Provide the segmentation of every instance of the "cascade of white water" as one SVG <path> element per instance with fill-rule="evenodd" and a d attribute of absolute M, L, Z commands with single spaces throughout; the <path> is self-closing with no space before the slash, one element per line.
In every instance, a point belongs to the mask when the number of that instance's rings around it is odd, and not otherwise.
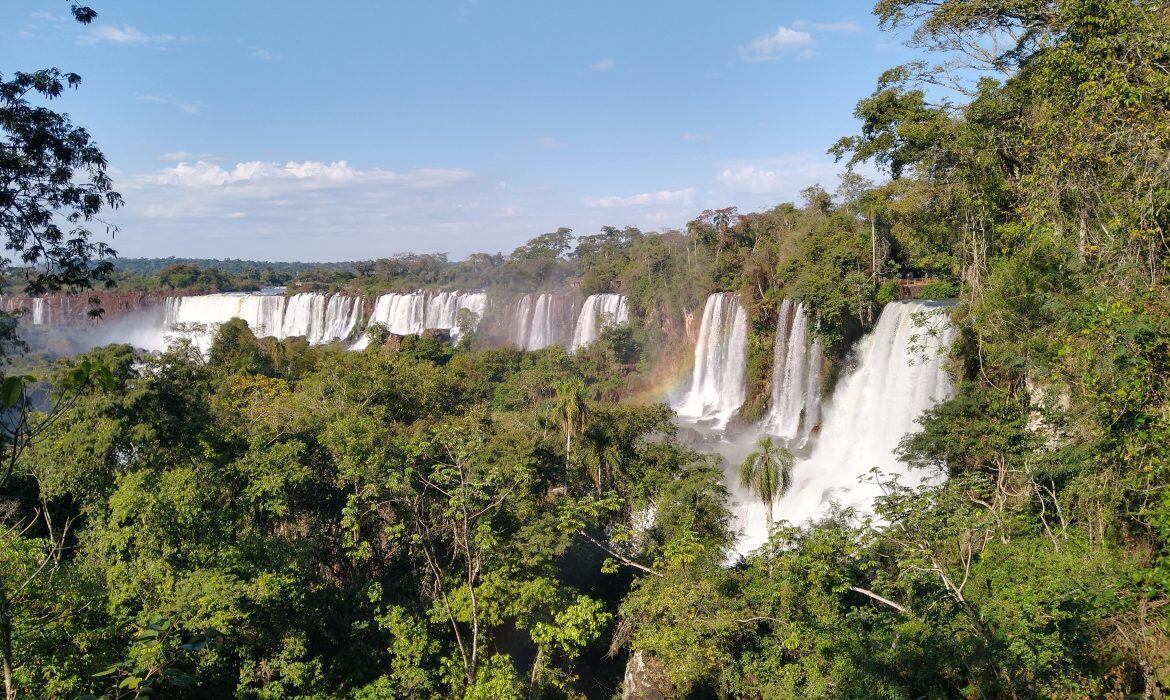
<path fill-rule="evenodd" d="M 914 487 L 929 475 L 911 471 L 896 458 L 896 449 L 903 436 L 915 429 L 915 420 L 928 408 L 952 394 L 952 384 L 943 364 L 955 334 L 942 302 L 915 301 L 887 303 L 874 330 L 856 347 L 857 366 L 840 381 L 824 415 L 822 428 L 807 459 L 796 462 L 791 489 L 774 505 L 774 517 L 796 524 L 823 514 L 832 502 L 867 513 L 881 492 L 880 486 L 864 479 L 875 466 L 885 475 L 898 475 L 901 484 Z M 740 552 L 752 551 L 766 540 L 765 505 L 739 488 L 732 488 L 739 503 L 735 515 L 744 535 L 738 546 Z"/>
<path fill-rule="evenodd" d="M 590 344 L 598 339 L 603 329 L 610 325 L 623 325 L 629 322 L 628 302 L 625 296 L 620 294 L 594 294 L 586 298 L 576 323 L 570 349 L 575 351 Z"/>
<path fill-rule="evenodd" d="M 528 337 L 524 346 L 525 350 L 537 350 L 552 344 L 553 329 L 554 325 L 552 315 L 553 298 L 551 294 L 542 294 L 537 297 L 533 310 L 528 332 Z"/>
<path fill-rule="evenodd" d="M 819 341 L 810 337 L 809 318 L 802 305 L 785 299 L 780 306 L 774 351 L 770 409 L 762 424 L 763 432 L 782 439 L 789 447 L 798 448 L 804 445 L 819 419 L 822 354 Z"/>
<path fill-rule="evenodd" d="M 304 336 L 311 343 L 320 343 L 320 337 L 324 329 L 326 298 L 323 294 L 313 293 L 298 293 L 286 299 L 280 337 L 287 337 Z"/>
<path fill-rule="evenodd" d="M 282 336 L 285 298 L 277 295 L 261 295 L 238 293 L 223 293 L 198 296 L 182 297 L 168 300 L 167 321 L 170 328 L 180 324 L 196 324 L 210 326 L 221 324 L 233 318 L 239 318 L 245 320 L 256 336 Z"/>
<path fill-rule="evenodd" d="M 510 335 L 510 341 L 513 346 L 523 349 L 527 349 L 533 301 L 531 294 L 523 294 L 515 303 L 512 312 L 512 327 Z"/>
<path fill-rule="evenodd" d="M 724 426 L 744 402 L 746 395 L 745 377 L 748 327 L 746 313 L 732 293 L 715 293 L 708 298 L 703 313 L 695 355 L 695 364 L 689 390 L 674 407 L 679 416 L 700 420 L 710 420 Z"/>
<path fill-rule="evenodd" d="M 481 318 L 486 307 L 486 294 L 481 292 L 472 293 L 464 292 L 442 292 L 429 298 L 427 302 L 424 324 L 427 329 L 444 329 L 450 331 L 452 341 L 457 343 L 460 337 L 460 330 L 458 324 L 458 311 L 465 309 L 475 314 L 477 318 Z"/>
<path fill-rule="evenodd" d="M 45 298 L 41 297 L 36 297 L 32 299 L 32 321 L 33 325 L 48 325 L 52 323 L 51 314 L 51 306 Z"/>
<path fill-rule="evenodd" d="M 354 331 L 362 319 L 362 299 L 337 294 L 329 297 L 319 293 L 301 293 L 288 297 L 265 294 L 224 293 L 198 296 L 167 298 L 164 303 L 164 334 L 173 332 L 189 325 L 205 329 L 193 339 L 202 347 L 207 347 L 217 326 L 233 318 L 244 319 L 257 337 L 269 336 L 281 339 L 302 336 L 314 345 L 347 339 Z"/>
<path fill-rule="evenodd" d="M 390 332 L 397 335 L 408 335 L 419 334 L 428 329 L 449 330 L 453 341 L 459 341 L 458 310 L 466 309 L 482 317 L 486 302 L 485 293 L 452 292 L 430 293 L 420 291 L 406 294 L 396 293 L 381 295 L 375 303 L 369 323 L 384 324 Z M 368 338 L 364 336 L 352 347 L 363 350 L 368 345 Z"/>
<path fill-rule="evenodd" d="M 351 337 L 363 321 L 364 299 L 360 297 L 352 297 L 339 294 L 330 296 L 325 306 L 324 323 L 321 333 L 314 342 L 323 343 L 345 340 Z"/>
<path fill-rule="evenodd" d="M 540 293 L 538 294 L 524 294 L 518 297 L 504 318 L 507 344 L 519 349 L 531 351 L 539 350 L 554 345 L 562 345 L 568 342 L 569 329 L 568 325 L 571 321 L 572 308 L 563 295 L 552 293 Z"/>

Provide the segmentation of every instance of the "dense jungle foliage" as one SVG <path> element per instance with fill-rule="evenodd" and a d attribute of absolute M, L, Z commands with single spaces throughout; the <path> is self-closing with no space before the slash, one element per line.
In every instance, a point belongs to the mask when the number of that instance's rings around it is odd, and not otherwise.
<path fill-rule="evenodd" d="M 5 429 L 0 479 L 0 650 L 10 697 L 501 698 L 613 697 L 629 661 L 669 696 L 775 698 L 1161 698 L 1170 688 L 1170 294 L 1166 289 L 1170 212 L 1170 4 L 1162 0 L 879 0 L 875 14 L 941 60 L 894 67 L 856 108 L 861 131 L 832 147 L 842 160 L 875 163 L 892 177 L 878 185 L 847 175 L 834 193 L 811 187 L 803 201 L 752 214 L 706 211 L 680 233 L 609 229 L 573 240 L 566 229 L 537 238 L 508 256 L 412 256 L 346 269 L 302 271 L 298 282 L 333 289 L 484 285 L 534 289 L 579 283 L 581 293 L 622 291 L 637 321 L 573 356 L 558 347 L 532 353 L 482 347 L 473 333 L 458 347 L 415 337 L 358 352 L 255 337 L 242 321 L 222 326 L 206 358 L 183 343 L 158 356 L 115 345 L 60 363 L 48 377 L 8 373 L 0 387 Z M 933 279 L 925 294 L 960 298 L 951 315 L 962 336 L 952 353 L 956 395 L 927 413 L 901 446 L 904 460 L 941 478 L 913 491 L 886 480 L 874 519 L 839 510 L 816 523 L 777 522 L 767 547 L 728 566 L 730 521 L 720 465 L 678 443 L 667 407 L 643 399 L 663 356 L 685 352 L 686 322 L 711 290 L 738 291 L 752 314 L 749 420 L 765 407 L 776 308 L 783 297 L 803 300 L 836 357 L 870 326 L 906 276 Z M 47 283 L 84 282 L 87 257 Z"/>

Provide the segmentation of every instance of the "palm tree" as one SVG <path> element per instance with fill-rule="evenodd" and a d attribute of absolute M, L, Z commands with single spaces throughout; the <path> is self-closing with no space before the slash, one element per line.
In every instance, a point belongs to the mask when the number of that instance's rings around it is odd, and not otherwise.
<path fill-rule="evenodd" d="M 620 469 L 623 455 L 620 443 L 617 436 L 610 430 L 594 427 L 583 436 L 592 449 L 592 458 L 595 468 L 593 476 L 597 493 L 600 497 L 605 482 L 610 480 L 615 469 Z"/>
<path fill-rule="evenodd" d="M 580 380 L 573 379 L 559 382 L 556 386 L 552 412 L 553 419 L 559 423 L 565 436 L 566 446 L 566 468 L 565 485 L 567 490 L 569 465 L 572 449 L 573 438 L 582 433 L 589 420 L 589 409 L 586 396 L 586 388 Z"/>
<path fill-rule="evenodd" d="M 784 495 L 791 487 L 794 458 L 790 450 L 774 443 L 771 437 L 763 436 L 756 442 L 756 451 L 748 455 L 740 467 L 740 479 L 741 485 L 763 500 L 766 506 L 767 527 L 770 533 L 773 520 L 773 504 L 775 499 Z"/>

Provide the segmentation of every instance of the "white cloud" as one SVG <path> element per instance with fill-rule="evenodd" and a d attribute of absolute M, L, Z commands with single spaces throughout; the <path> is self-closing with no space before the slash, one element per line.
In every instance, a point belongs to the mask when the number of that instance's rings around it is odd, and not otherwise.
<path fill-rule="evenodd" d="M 138 101 L 166 105 L 176 108 L 188 114 L 200 114 L 203 106 L 198 103 L 185 100 L 169 94 L 142 94 L 137 96 Z"/>
<path fill-rule="evenodd" d="M 810 33 L 781 25 L 774 33 L 758 37 L 739 48 L 740 53 L 744 60 L 751 62 L 774 60 L 793 53 L 805 56 L 809 55 L 814 41 L 813 37 Z"/>
<path fill-rule="evenodd" d="M 606 57 L 588 66 L 590 70 L 597 71 L 607 71 L 615 68 L 617 64 L 613 58 Z"/>
<path fill-rule="evenodd" d="M 806 153 L 763 159 L 733 160 L 722 163 L 716 179 L 717 183 L 731 193 L 745 195 L 765 195 L 774 202 L 789 199 L 795 199 L 801 190 L 813 184 L 820 184 L 831 190 L 835 186 L 837 176 L 844 170 L 843 166 L 819 155 Z"/>
<path fill-rule="evenodd" d="M 713 137 L 709 135 L 685 133 L 681 136 L 683 140 L 691 142 L 707 142 L 711 141 Z"/>
<path fill-rule="evenodd" d="M 852 20 L 846 20 L 831 22 L 812 22 L 804 20 L 798 20 L 791 23 L 795 29 L 810 30 L 814 32 L 827 33 L 835 33 L 858 34 L 864 31 L 863 27 L 858 23 Z"/>
<path fill-rule="evenodd" d="M 157 46 L 176 42 L 182 38 L 172 34 L 149 34 L 127 24 L 119 25 L 97 25 L 91 26 L 81 39 L 85 43 L 93 44 L 106 43 L 133 46 Z"/>
<path fill-rule="evenodd" d="M 692 203 L 695 191 L 692 187 L 687 189 L 643 193 L 625 197 L 616 196 L 598 197 L 586 197 L 585 202 L 588 207 L 599 208 L 611 208 L 635 206 L 651 204 L 672 204 L 688 206 Z"/>
<path fill-rule="evenodd" d="M 445 251 L 458 255 L 495 248 L 510 249 L 522 240 L 565 223 L 564 211 L 549 212 L 548 197 L 526 187 L 499 189 L 497 178 L 481 178 L 473 171 L 456 167 L 425 167 L 393 170 L 342 161 L 236 162 L 217 164 L 197 159 L 148 173 L 122 176 L 117 184 L 127 203 L 115 216 L 121 231 L 117 246 L 124 255 L 153 255 L 240 256 L 261 259 L 335 260 L 372 258 L 409 250 L 420 252 Z"/>
<path fill-rule="evenodd" d="M 542 136 L 536 140 L 536 144 L 540 147 L 546 149 L 555 149 L 563 147 L 565 143 L 551 136 Z"/>
<path fill-rule="evenodd" d="M 229 170 L 213 163 L 200 160 L 193 163 L 182 162 L 147 179 L 150 184 L 195 188 L 223 188 L 233 186 L 251 186 L 268 191 L 295 189 L 331 187 L 359 184 L 375 184 L 422 189 L 443 187 L 472 179 L 475 175 L 469 171 L 460 169 L 423 168 L 401 173 L 379 169 L 360 170 L 353 167 L 345 160 L 328 163 L 313 161 L 278 163 L 259 161 L 240 162 Z"/>
<path fill-rule="evenodd" d="M 252 47 L 250 51 L 252 56 L 266 62 L 278 60 L 282 57 L 280 54 L 270 51 L 260 47 Z"/>

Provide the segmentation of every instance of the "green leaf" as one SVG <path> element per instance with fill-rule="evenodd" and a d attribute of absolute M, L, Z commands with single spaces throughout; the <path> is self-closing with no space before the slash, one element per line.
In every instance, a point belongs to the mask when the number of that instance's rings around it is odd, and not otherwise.
<path fill-rule="evenodd" d="M 8 407 L 12 407 L 18 404 L 24 393 L 25 385 L 25 377 L 19 375 L 6 377 L 0 385 L 0 403 Z"/>

